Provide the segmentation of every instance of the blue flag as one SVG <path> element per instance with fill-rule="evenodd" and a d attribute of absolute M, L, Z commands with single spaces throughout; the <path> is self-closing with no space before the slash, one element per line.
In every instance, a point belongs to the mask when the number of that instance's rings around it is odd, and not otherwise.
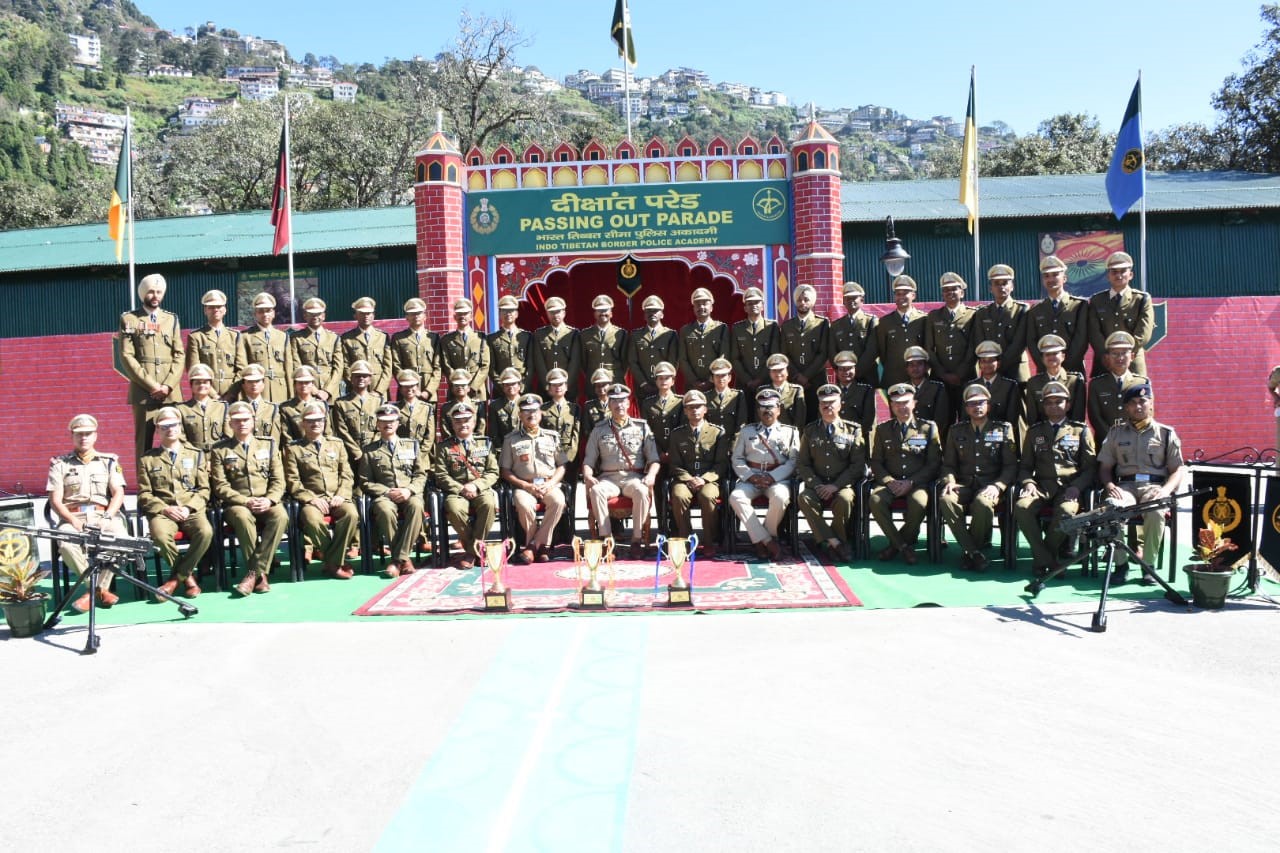
<path fill-rule="evenodd" d="M 1132 92 L 1117 138 L 1116 147 L 1105 181 L 1109 202 L 1117 219 L 1121 219 L 1137 201 L 1143 198 L 1145 191 L 1145 161 L 1141 125 L 1141 80 L 1139 79 Z"/>

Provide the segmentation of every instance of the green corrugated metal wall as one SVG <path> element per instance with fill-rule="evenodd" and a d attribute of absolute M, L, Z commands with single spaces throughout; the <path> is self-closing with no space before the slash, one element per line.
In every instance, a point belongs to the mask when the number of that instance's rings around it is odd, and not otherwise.
<path fill-rule="evenodd" d="M 55 273 L 37 274 L 15 274 L 0 278 L 0 303 L 6 310 L 0 312 L 0 338 L 74 334 L 115 331 L 120 313 L 129 309 L 130 295 L 126 277 L 113 274 L 69 277 Z M 328 319 L 338 321 L 351 319 L 350 304 L 361 296 L 372 296 L 379 304 L 379 317 L 399 316 L 403 301 L 416 293 L 414 248 L 408 245 L 401 249 L 381 249 L 377 260 L 366 263 L 354 262 L 344 254 L 295 257 L 295 269 L 317 269 L 320 295 L 329 306 Z M 285 260 L 254 258 L 243 263 L 236 269 L 211 269 L 204 265 L 178 265 L 162 269 L 169 286 L 163 307 L 177 313 L 184 328 L 196 328 L 204 322 L 199 298 L 209 289 L 221 289 L 233 300 L 240 272 L 286 270 Z M 244 326 L 253 318 L 228 316 L 228 324 Z M 139 267 L 139 277 L 153 270 Z"/>

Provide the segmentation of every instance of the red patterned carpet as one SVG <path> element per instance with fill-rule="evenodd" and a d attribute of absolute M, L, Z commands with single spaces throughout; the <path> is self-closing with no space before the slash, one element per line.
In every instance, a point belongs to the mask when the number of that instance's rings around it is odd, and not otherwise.
<path fill-rule="evenodd" d="M 822 565 L 803 552 L 804 559 L 773 563 L 730 560 L 698 561 L 692 571 L 693 609 L 702 610 L 861 606 L 861 602 L 834 568 Z M 354 612 L 362 616 L 442 614 L 483 611 L 482 588 L 478 570 L 426 569 L 397 579 Z M 572 560 L 506 568 L 502 579 L 513 592 L 513 612 L 553 612 L 578 610 L 578 573 Z M 609 569 L 602 567 L 599 580 L 608 590 L 606 598 L 610 610 L 634 611 L 666 608 L 666 586 L 674 577 L 669 564 L 662 564 L 655 596 L 655 564 L 651 561 L 620 561 L 614 564 L 612 578 Z M 493 576 L 486 571 L 483 587 L 491 585 Z"/>

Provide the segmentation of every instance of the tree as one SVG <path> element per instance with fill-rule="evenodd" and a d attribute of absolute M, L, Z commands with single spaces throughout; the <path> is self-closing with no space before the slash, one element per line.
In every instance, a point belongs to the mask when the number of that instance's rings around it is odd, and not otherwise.
<path fill-rule="evenodd" d="M 980 159 L 979 164 L 982 176 L 990 176 L 1100 173 L 1108 170 L 1115 145 L 1115 135 L 1101 132 L 1097 117 L 1081 114 L 1060 114 L 1042 122 L 1035 133 L 1026 135 Z"/>
<path fill-rule="evenodd" d="M 1220 142 L 1225 146 L 1227 168 L 1261 172 L 1280 172 L 1280 5 L 1268 4 L 1262 6 L 1260 16 L 1268 28 L 1261 42 L 1244 59 L 1245 71 L 1229 76 L 1211 102 L 1220 115 L 1216 130 Z"/>
<path fill-rule="evenodd" d="M 1217 128 L 1211 129 L 1200 123 L 1186 123 L 1173 126 L 1149 135 L 1145 143 L 1145 159 L 1149 169 L 1159 171 L 1191 171 L 1222 170 L 1231 168 L 1229 160 L 1229 147 L 1221 131 Z"/>
<path fill-rule="evenodd" d="M 196 49 L 193 63 L 195 71 L 200 74 L 210 76 L 220 76 L 226 68 L 226 55 L 221 43 L 217 38 L 210 37 L 201 38 Z"/>
<path fill-rule="evenodd" d="M 274 177 L 282 117 L 280 103 L 245 103 L 237 107 L 224 107 L 214 113 L 215 121 L 205 125 L 196 134 L 178 138 L 173 144 L 163 174 L 171 197 L 177 204 L 205 200 L 212 210 L 219 213 L 264 208 L 268 205 Z"/>

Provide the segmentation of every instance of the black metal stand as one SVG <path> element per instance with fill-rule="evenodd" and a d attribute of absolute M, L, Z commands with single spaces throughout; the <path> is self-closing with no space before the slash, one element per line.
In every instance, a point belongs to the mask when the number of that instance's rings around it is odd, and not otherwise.
<path fill-rule="evenodd" d="M 1141 567 L 1143 578 L 1148 578 L 1165 589 L 1165 599 L 1176 605 L 1187 606 L 1187 600 L 1154 571 L 1154 566 L 1138 556 L 1125 540 L 1125 527 L 1123 523 L 1109 525 L 1098 530 L 1095 541 L 1105 541 L 1106 559 L 1102 588 L 1098 608 L 1092 619 L 1091 630 L 1098 633 L 1106 632 L 1106 605 L 1115 559 L 1116 550 L 1120 549 Z"/>

